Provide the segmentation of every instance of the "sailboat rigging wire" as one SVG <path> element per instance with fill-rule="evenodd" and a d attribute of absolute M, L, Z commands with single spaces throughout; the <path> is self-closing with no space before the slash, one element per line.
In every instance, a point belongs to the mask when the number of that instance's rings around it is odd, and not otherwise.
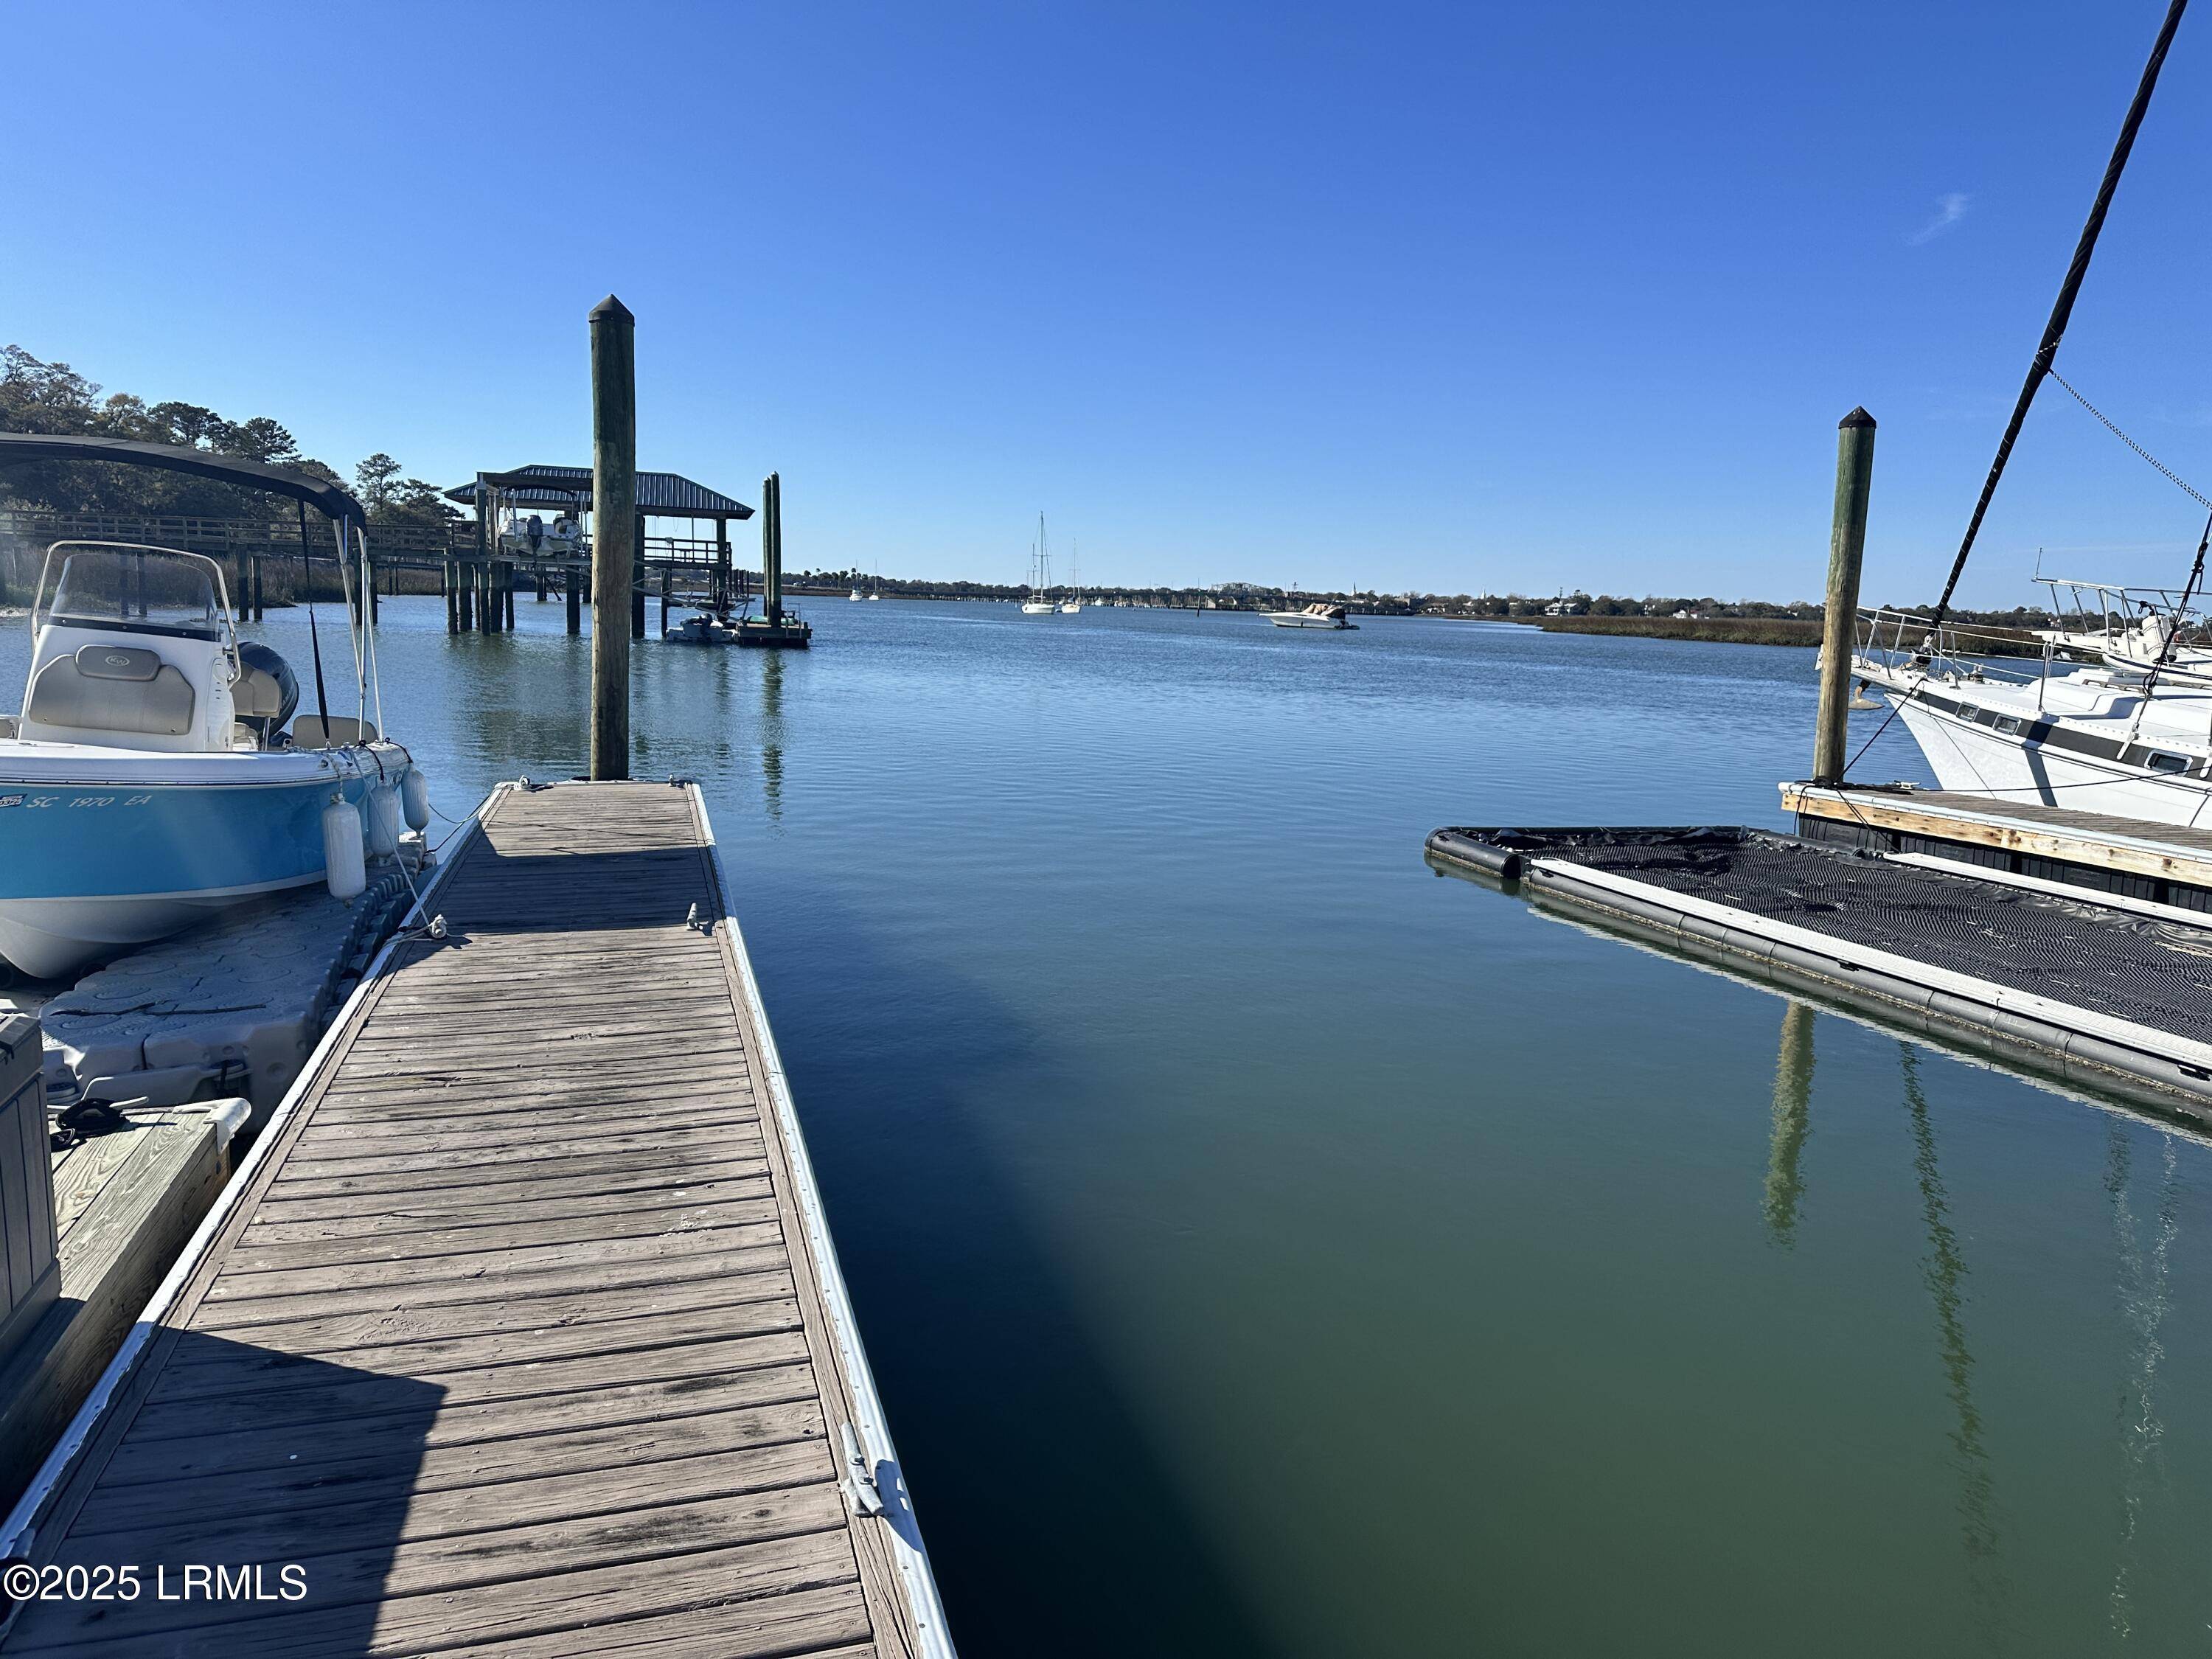
<path fill-rule="evenodd" d="M 1936 610 L 1936 623 L 1939 627 L 1953 597 L 2009 456 L 2043 378 L 2050 373 L 2112 201 L 2188 0 L 2172 0 L 2146 64 L 2043 335 L 1965 533 Z"/>
<path fill-rule="evenodd" d="M 2141 446 L 2093 404 L 2052 368 L 2047 373 L 2082 407 L 2131 450 L 2200 506 L 2212 512 L 2212 501 L 2199 492 Z"/>
<path fill-rule="evenodd" d="M 1929 626 L 1929 641 L 1936 641 L 1989 507 L 2044 376 L 2053 373 L 2053 362 L 2106 216 L 2188 0 L 2170 0 L 2168 10 L 2147 60 L 2041 339 L 1969 521 Z M 1902 700 L 1893 697 L 1888 716 L 1844 766 L 1838 784 L 1847 778 L 1850 769 L 1886 732 L 1902 708 Z"/>

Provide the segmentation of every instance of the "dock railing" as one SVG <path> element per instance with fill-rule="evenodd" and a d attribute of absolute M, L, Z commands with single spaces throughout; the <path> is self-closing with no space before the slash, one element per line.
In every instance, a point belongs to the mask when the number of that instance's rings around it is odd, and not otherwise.
<path fill-rule="evenodd" d="M 2025 685 L 2039 684 L 2064 658 L 2054 639 L 2039 630 L 1951 622 L 1935 624 L 1931 617 L 1912 611 L 1876 607 L 1858 611 L 1853 664 L 1893 674 L 1923 674 L 1943 683 L 1998 681 Z"/>

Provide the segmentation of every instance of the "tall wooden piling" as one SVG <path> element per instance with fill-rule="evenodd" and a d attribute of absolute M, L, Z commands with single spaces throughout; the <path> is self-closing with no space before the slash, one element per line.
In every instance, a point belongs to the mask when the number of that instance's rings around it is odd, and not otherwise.
<path fill-rule="evenodd" d="M 590 776 L 593 781 L 627 780 L 629 764 L 629 679 L 635 560 L 642 551 L 636 509 L 634 315 L 611 294 L 590 313 L 593 417 L 592 656 Z"/>
<path fill-rule="evenodd" d="M 501 603 L 503 631 L 513 631 L 515 624 L 514 605 L 514 565 L 511 562 L 505 562 L 500 568 L 500 579 L 502 599 Z"/>
<path fill-rule="evenodd" d="M 781 624 L 782 586 L 780 474 L 771 473 L 763 482 L 763 613 L 771 626 Z"/>
<path fill-rule="evenodd" d="M 1841 781 L 1848 762 L 1848 722 L 1850 673 L 1869 498 L 1876 422 L 1863 407 L 1855 409 L 1840 422 L 1830 558 L 1825 605 L 1814 781 L 1832 784 Z"/>
<path fill-rule="evenodd" d="M 562 578 L 564 600 L 566 631 L 569 636 L 580 636 L 581 630 L 581 609 L 583 592 L 588 580 L 587 572 L 582 567 L 572 566 L 564 570 Z"/>

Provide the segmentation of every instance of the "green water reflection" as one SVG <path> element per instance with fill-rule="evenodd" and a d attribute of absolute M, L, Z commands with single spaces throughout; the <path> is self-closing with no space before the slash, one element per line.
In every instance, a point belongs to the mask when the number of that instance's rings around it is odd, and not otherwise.
<path fill-rule="evenodd" d="M 1808 652 L 1543 635 L 1525 629 L 1382 621 L 1342 635 L 1285 634 L 1245 618 L 1109 611 L 1024 621 L 1009 607 L 824 605 L 808 653 L 640 648 L 633 695 L 641 775 L 695 774 L 706 784 L 879 1376 L 964 1652 L 1319 1656 L 2199 1652 L 2212 1620 L 2212 1242 L 2204 1143 L 1432 875 L 1420 844 L 1440 823 L 1779 823 L 1774 782 L 1804 769 L 1814 708 Z M 457 812 L 499 777 L 579 770 L 588 647 L 526 596 L 514 635 L 449 641 L 435 599 L 387 601 L 380 640 L 387 712 Z M 1867 762 L 1869 776 L 1925 776 L 1893 732 Z M 302 620 L 286 612 L 262 631 L 304 661 Z M 21 642 L 0 635 L 0 676 L 20 677 Z"/>

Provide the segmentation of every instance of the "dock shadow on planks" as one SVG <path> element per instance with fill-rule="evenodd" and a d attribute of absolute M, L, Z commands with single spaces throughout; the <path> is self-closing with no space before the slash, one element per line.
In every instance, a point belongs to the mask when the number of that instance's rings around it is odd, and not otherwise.
<path fill-rule="evenodd" d="M 48 1530 L 68 1529 L 53 1559 L 59 1565 L 137 1564 L 142 1589 L 135 1600 L 100 1604 L 38 1601 L 20 1608 L 0 1647 L 10 1658 L 58 1648 L 72 1653 L 241 1655 L 273 1650 L 349 1657 L 374 1651 L 384 1589 L 409 1528 L 425 1453 L 447 1390 L 438 1383 L 288 1355 L 195 1330 L 158 1336 L 153 1392 L 135 1401 L 128 1426 L 101 1439 L 93 1468 L 105 1471 L 96 1491 L 82 1479 L 64 1490 L 84 1507 L 52 1516 Z M 244 1600 L 185 1595 L 186 1566 L 258 1569 Z M 257 1421 L 244 1432 L 222 1429 L 242 1400 L 255 1403 Z M 344 1427 L 335 1434 L 305 1407 L 341 1407 Z M 164 1378 L 191 1376 L 191 1396 L 165 1399 Z M 285 1566 L 298 1566 L 305 1593 L 286 1600 Z M 272 1390 L 265 1375 L 273 1359 L 283 1363 L 282 1386 Z"/>

